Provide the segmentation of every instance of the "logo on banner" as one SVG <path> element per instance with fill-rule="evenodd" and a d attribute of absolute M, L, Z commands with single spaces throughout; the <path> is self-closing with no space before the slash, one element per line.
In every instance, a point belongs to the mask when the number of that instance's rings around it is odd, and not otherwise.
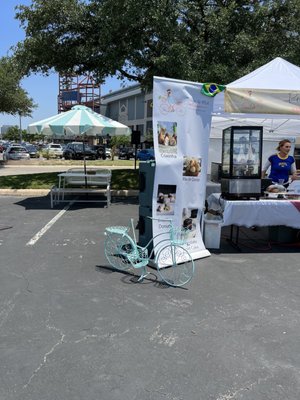
<path fill-rule="evenodd" d="M 159 100 L 160 102 L 159 106 L 159 110 L 161 114 L 166 115 L 170 113 L 175 113 L 180 116 L 182 116 L 185 114 L 184 101 L 175 96 L 172 90 L 173 89 L 168 88 L 163 95 L 159 96 Z"/>

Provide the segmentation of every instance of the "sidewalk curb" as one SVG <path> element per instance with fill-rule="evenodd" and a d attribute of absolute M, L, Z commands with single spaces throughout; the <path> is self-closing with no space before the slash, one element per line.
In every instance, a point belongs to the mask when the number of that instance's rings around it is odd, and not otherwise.
<path fill-rule="evenodd" d="M 0 189 L 0 196 L 12 196 L 29 197 L 46 196 L 50 193 L 50 189 Z M 139 190 L 112 190 L 111 192 L 111 196 L 114 197 L 137 197 L 139 194 Z"/>

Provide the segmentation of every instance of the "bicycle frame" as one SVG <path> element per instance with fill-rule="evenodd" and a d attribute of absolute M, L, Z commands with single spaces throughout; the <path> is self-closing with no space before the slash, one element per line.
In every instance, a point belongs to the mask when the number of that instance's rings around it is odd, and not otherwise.
<path fill-rule="evenodd" d="M 152 242 L 153 243 L 153 247 L 149 255 L 148 254 L 149 261 L 152 259 L 154 252 L 158 252 L 164 245 L 167 241 L 168 242 L 172 245 L 181 245 L 181 246 L 185 243 L 184 239 L 179 241 L 174 239 L 174 233 L 177 231 L 183 234 L 188 232 L 188 229 L 182 228 L 175 228 L 171 219 L 167 219 L 155 218 L 148 216 L 149 219 L 157 221 L 162 221 L 169 222 L 170 224 L 170 228 L 169 230 L 165 232 L 159 233 L 154 236 L 148 241 L 146 245 L 140 247 L 137 243 L 135 235 L 135 231 L 133 223 L 133 219 L 131 219 L 131 222 L 134 239 L 135 245 L 140 248 L 144 249 L 148 249 L 148 248 Z M 169 236 L 164 239 L 162 239 L 159 243 L 155 244 L 154 245 L 154 241 L 157 237 L 167 235 Z"/>
<path fill-rule="evenodd" d="M 156 249 L 155 262 L 156 268 L 163 281 L 172 286 L 182 286 L 191 279 L 194 272 L 194 264 L 191 256 L 187 249 L 181 246 L 186 242 L 182 237 L 188 229 L 174 227 L 172 221 L 168 219 L 156 219 L 148 216 L 148 218 L 159 221 L 166 221 L 170 223 L 170 229 L 165 232 L 159 233 L 149 240 L 149 242 L 143 247 L 138 245 L 136 239 L 133 219 L 131 219 L 131 223 L 133 234 L 129 235 L 129 227 L 119 226 L 106 228 L 107 239 L 105 245 L 105 254 L 110 264 L 119 270 L 126 270 L 130 267 L 142 270 L 138 281 L 143 280 L 149 273 L 146 268 L 150 261 Z M 163 235 L 168 237 L 161 240 L 155 245 L 148 255 L 148 247 L 156 238 Z M 170 270 L 166 267 L 170 266 Z"/>

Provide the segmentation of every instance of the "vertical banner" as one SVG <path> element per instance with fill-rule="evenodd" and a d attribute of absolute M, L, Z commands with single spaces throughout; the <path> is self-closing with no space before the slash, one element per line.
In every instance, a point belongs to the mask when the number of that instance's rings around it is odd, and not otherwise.
<path fill-rule="evenodd" d="M 190 253 L 193 259 L 205 257 L 210 255 L 203 242 L 200 225 L 205 198 L 207 175 L 208 153 L 213 98 L 201 94 L 202 84 L 164 78 L 154 77 L 153 98 L 153 131 L 156 165 L 153 198 L 153 226 L 154 246 L 158 246 L 164 236 L 154 237 L 170 229 L 170 219 L 176 228 L 187 228 L 187 242 L 184 246 Z"/>

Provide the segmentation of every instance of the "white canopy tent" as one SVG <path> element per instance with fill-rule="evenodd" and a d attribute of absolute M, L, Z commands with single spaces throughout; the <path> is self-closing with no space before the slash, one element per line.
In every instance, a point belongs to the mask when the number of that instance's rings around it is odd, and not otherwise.
<path fill-rule="evenodd" d="M 230 116 L 217 116 L 215 115 L 212 117 L 211 132 L 210 136 L 214 138 L 218 138 L 222 137 L 222 130 L 230 126 L 264 126 L 264 139 L 268 140 L 275 139 L 280 137 L 291 136 L 296 138 L 296 142 L 300 143 L 300 119 L 266 118 L 255 118 L 239 116 L 238 117 Z"/>
<path fill-rule="evenodd" d="M 294 146 L 300 147 L 300 68 L 281 58 L 277 58 L 237 80 L 226 85 L 226 90 L 216 95 L 214 99 L 214 104 L 210 138 L 209 165 L 212 161 L 217 162 L 221 162 L 221 154 L 222 142 L 221 144 L 222 130 L 230 126 L 263 126 L 264 130 L 263 159 L 266 159 L 274 151 L 279 140 L 283 138 L 290 138 L 292 141 L 292 151 Z M 241 112 L 227 111 L 234 109 Z M 237 106 L 238 110 L 234 108 Z"/>
<path fill-rule="evenodd" d="M 279 57 L 237 80 L 226 85 L 225 93 L 221 92 L 215 97 L 213 113 L 220 116 L 227 117 L 233 117 L 269 118 L 292 119 L 300 119 L 300 68 Z M 229 104 L 228 98 L 233 93 L 239 97 L 239 110 L 233 111 L 228 110 L 235 107 Z M 274 97 L 278 103 L 272 107 L 269 104 L 270 98 L 274 104 Z"/>
<path fill-rule="evenodd" d="M 222 137 L 222 129 L 230 126 L 245 125 L 264 126 L 264 139 L 285 136 L 293 136 L 300 139 L 300 68 L 277 56 L 277 58 L 237 80 L 226 85 L 226 91 L 218 94 L 214 100 L 213 118 L 212 122 L 211 137 Z M 235 108 L 236 105 L 245 112 L 229 112 L 225 110 Z M 232 100 L 231 94 L 236 97 Z M 231 100 L 234 104 L 230 104 Z"/>

